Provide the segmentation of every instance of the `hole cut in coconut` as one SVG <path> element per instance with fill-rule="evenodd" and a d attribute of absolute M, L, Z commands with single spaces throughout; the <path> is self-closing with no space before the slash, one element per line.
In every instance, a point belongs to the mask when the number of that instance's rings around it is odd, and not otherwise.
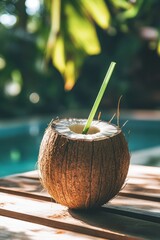
<path fill-rule="evenodd" d="M 82 134 L 83 128 L 84 130 L 84 125 L 76 124 L 72 125 L 68 128 L 71 130 L 71 131 L 78 134 Z M 101 131 L 96 127 L 92 126 L 91 126 L 88 131 L 87 134 L 95 134 Z"/>
<path fill-rule="evenodd" d="M 86 123 L 86 119 L 82 119 L 70 118 L 68 119 L 62 119 L 54 122 L 52 121 L 51 125 L 53 129 L 60 134 L 61 134 L 67 137 L 67 138 L 74 139 L 82 140 L 82 139 L 87 141 L 94 140 L 99 140 L 103 138 L 107 138 L 117 134 L 122 130 L 119 129 L 115 126 L 106 122 L 102 121 L 97 121 L 93 120 L 91 125 L 87 134 L 82 134 L 84 127 Z"/>

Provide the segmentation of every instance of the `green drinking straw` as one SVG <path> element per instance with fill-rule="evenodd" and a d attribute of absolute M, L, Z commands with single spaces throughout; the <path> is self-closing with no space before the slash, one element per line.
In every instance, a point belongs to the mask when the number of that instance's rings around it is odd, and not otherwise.
<path fill-rule="evenodd" d="M 108 84 L 112 73 L 116 64 L 115 62 L 111 62 L 111 63 L 105 77 L 103 82 L 99 91 L 96 99 L 90 113 L 85 126 L 82 132 L 82 134 L 87 134 L 88 131 L 90 127 L 92 121 L 94 117 L 98 107 L 102 98 L 106 88 Z"/>

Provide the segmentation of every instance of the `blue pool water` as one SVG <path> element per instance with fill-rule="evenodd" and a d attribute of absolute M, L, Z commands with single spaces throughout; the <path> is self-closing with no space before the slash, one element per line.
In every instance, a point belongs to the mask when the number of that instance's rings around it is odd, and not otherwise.
<path fill-rule="evenodd" d="M 39 147 L 44 131 L 48 124 L 50 120 L 47 119 L 42 121 L 38 120 L 32 120 L 27 122 L 23 122 L 14 124 L 6 124 L 0 125 L 0 176 L 5 176 L 11 174 L 23 172 L 37 169 L 37 162 Z M 160 146 L 160 121 L 134 120 L 130 120 L 123 128 L 126 138 L 128 142 L 130 151 L 133 152 L 138 150 L 151 148 L 153 147 Z M 121 124 L 125 123 L 125 119 L 121 120 Z"/>

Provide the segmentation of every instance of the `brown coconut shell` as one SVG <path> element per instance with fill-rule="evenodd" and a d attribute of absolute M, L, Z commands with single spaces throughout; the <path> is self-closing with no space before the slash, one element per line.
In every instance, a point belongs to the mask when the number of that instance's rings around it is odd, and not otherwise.
<path fill-rule="evenodd" d="M 57 131 L 56 126 L 59 121 L 52 121 L 46 130 L 41 143 L 38 160 L 41 180 L 44 187 L 56 202 L 74 209 L 86 209 L 103 205 L 118 194 L 124 183 L 128 172 L 130 157 L 128 149 L 128 145 L 121 130 L 117 128 L 117 133 L 110 136 L 98 139 L 79 139 L 68 137 L 61 132 Z"/>

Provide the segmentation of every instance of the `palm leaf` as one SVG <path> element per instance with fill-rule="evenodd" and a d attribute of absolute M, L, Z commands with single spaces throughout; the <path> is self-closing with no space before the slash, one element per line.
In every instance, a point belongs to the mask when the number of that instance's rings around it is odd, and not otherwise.
<path fill-rule="evenodd" d="M 81 0 L 81 2 L 84 7 L 89 14 L 92 18 L 101 28 L 106 29 L 108 28 L 110 20 L 110 14 L 108 9 L 104 1 L 102 0 L 94 0 L 90 1 L 86 0 Z"/>
<path fill-rule="evenodd" d="M 96 31 L 94 25 L 89 19 L 84 17 L 85 16 L 81 14 L 70 4 L 69 3 L 66 7 L 65 12 L 67 17 L 66 22 L 67 20 L 68 31 L 71 36 L 71 38 L 75 47 L 81 49 L 83 49 L 86 53 L 90 55 L 94 54 L 98 54 L 100 51 L 100 45 L 97 36 Z"/>
<path fill-rule="evenodd" d="M 91 1 L 83 0 L 76 1 L 74 0 L 68 0 L 64 1 L 58 0 L 45 0 L 46 3 L 51 15 L 51 27 L 46 50 L 46 55 L 47 59 L 52 58 L 53 65 L 57 68 L 64 78 L 65 82 L 65 89 L 69 90 L 73 87 L 85 58 L 88 55 L 92 55 L 99 54 L 101 50 L 100 44 L 97 35 L 95 24 L 96 23 L 101 27 L 105 29 L 109 26 L 110 16 L 108 9 L 103 0 L 96 1 L 96 0 Z"/>

